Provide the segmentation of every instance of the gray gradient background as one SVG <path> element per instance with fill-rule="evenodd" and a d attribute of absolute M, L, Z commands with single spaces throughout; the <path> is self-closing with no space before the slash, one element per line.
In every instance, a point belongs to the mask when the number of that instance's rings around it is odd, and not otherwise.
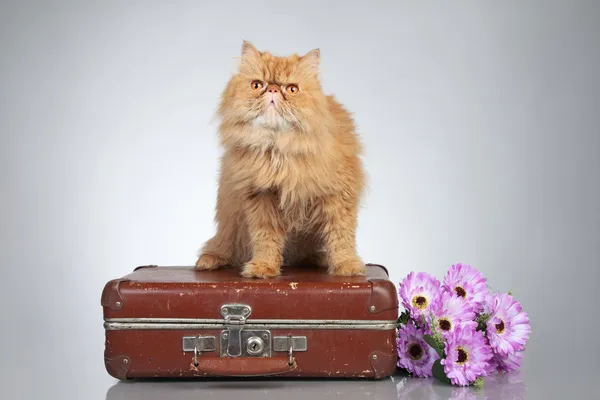
<path fill-rule="evenodd" d="M 56 398 L 69 399 L 168 398 L 282 397 L 409 398 L 509 398 L 501 390 L 527 390 L 527 398 L 562 398 L 572 391 L 576 398 L 593 398 L 593 377 L 598 374 L 598 262 L 600 243 L 600 131 L 600 1 L 418 2 L 270 2 L 254 1 L 218 2 L 98 1 L 2 1 L 0 5 L 0 296 L 0 398 Z M 366 148 L 365 164 L 371 179 L 359 222 L 358 245 L 364 260 L 388 265 L 395 283 L 412 270 L 427 271 L 441 277 L 450 264 L 463 261 L 481 269 L 493 287 L 512 291 L 531 315 L 533 329 L 522 372 L 482 392 L 456 391 L 425 381 L 398 377 L 378 383 L 294 383 L 202 384 L 117 385 L 104 371 L 101 290 L 105 282 L 143 264 L 193 264 L 199 246 L 214 233 L 213 214 L 219 153 L 212 119 L 218 98 L 232 70 L 243 38 L 280 55 L 321 48 L 324 90 L 337 96 L 354 114 Z"/>

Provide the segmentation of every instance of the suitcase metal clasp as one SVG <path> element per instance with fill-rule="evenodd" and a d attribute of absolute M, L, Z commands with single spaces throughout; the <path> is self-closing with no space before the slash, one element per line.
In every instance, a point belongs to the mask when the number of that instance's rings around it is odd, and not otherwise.
<path fill-rule="evenodd" d="M 220 312 L 225 321 L 225 330 L 221 331 L 220 341 L 221 357 L 238 357 L 242 356 L 257 357 L 271 357 L 271 332 L 268 330 L 254 330 L 244 329 L 246 322 L 252 311 L 250 306 L 242 304 L 226 304 L 221 307 Z"/>
<path fill-rule="evenodd" d="M 198 365 L 198 356 L 205 352 L 211 352 L 216 350 L 216 340 L 215 336 L 199 336 L 189 336 L 183 337 L 182 342 L 182 350 L 185 352 L 194 352 L 193 364 L 197 367 Z"/>
<path fill-rule="evenodd" d="M 226 304 L 221 307 L 220 312 L 224 318 L 227 329 L 227 332 L 221 332 L 221 338 L 226 340 L 227 344 L 226 349 L 226 355 L 233 357 L 241 356 L 242 352 L 241 337 L 241 333 L 247 317 L 251 314 L 251 309 L 248 305 L 234 304 Z M 225 340 L 221 340 L 222 344 Z"/>

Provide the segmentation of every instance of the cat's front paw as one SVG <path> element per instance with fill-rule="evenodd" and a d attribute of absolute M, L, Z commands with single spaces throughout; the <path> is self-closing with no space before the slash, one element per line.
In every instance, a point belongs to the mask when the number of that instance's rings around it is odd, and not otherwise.
<path fill-rule="evenodd" d="M 357 258 L 339 264 L 334 266 L 330 270 L 330 275 L 341 276 L 362 276 L 366 275 L 366 268 L 364 264 L 361 260 Z"/>
<path fill-rule="evenodd" d="M 250 278 L 260 278 L 264 279 L 278 276 L 281 274 L 280 265 L 266 262 L 262 261 L 250 261 L 244 265 L 241 274 L 243 277 Z"/>
<path fill-rule="evenodd" d="M 198 270 L 213 270 L 228 264 L 227 260 L 221 257 L 215 255 L 209 254 L 203 254 L 199 256 L 199 257 L 194 267 Z"/>

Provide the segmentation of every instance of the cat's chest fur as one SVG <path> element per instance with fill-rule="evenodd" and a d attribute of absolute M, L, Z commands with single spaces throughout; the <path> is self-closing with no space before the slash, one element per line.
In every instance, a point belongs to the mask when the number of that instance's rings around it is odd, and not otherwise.
<path fill-rule="evenodd" d="M 268 150 L 250 158 L 249 163 L 243 163 L 249 167 L 246 171 L 246 176 L 252 187 L 256 190 L 275 190 L 284 202 L 308 202 L 327 195 L 331 193 L 335 180 L 335 171 L 332 165 L 319 157 L 312 155 L 287 155 L 275 150 Z"/>

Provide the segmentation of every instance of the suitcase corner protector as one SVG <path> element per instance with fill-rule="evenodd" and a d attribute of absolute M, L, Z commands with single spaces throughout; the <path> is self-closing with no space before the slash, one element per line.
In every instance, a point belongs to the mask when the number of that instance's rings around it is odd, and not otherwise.
<path fill-rule="evenodd" d="M 110 309 L 113 311 L 118 311 L 123 307 L 124 301 L 120 291 L 120 284 L 129 280 L 125 279 L 116 279 L 108 282 L 105 286 L 102 293 L 101 300 L 101 305 Z"/>
<path fill-rule="evenodd" d="M 397 356 L 394 354 L 385 353 L 380 351 L 373 351 L 369 356 L 374 379 L 381 379 L 389 376 L 393 374 L 396 368 L 397 362 Z"/>
<path fill-rule="evenodd" d="M 107 372 L 113 377 L 119 380 L 124 380 L 128 379 L 127 375 L 129 370 L 131 366 L 131 359 L 125 355 L 121 355 L 113 358 L 105 357 L 105 367 Z"/>
<path fill-rule="evenodd" d="M 368 279 L 371 286 L 371 294 L 369 300 L 368 309 L 371 314 L 378 314 L 385 311 L 394 310 L 397 312 L 399 307 L 398 298 L 395 285 L 389 279 Z"/>

